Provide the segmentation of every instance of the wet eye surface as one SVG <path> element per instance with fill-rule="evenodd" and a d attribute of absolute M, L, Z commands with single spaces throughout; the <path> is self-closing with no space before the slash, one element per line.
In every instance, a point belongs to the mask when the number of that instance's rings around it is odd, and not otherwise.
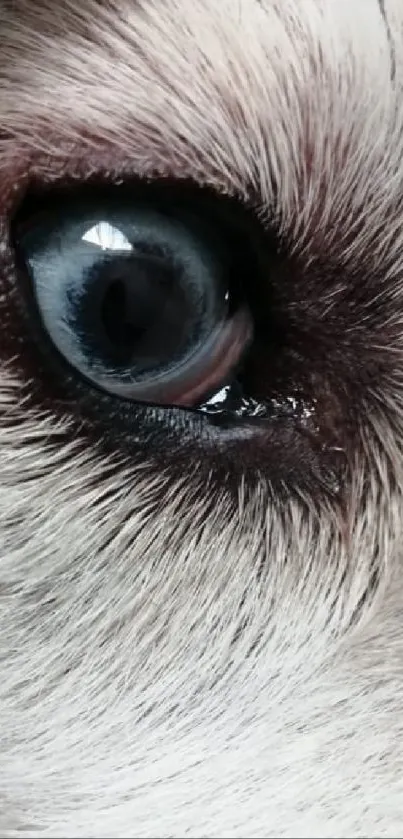
<path fill-rule="evenodd" d="M 52 348 L 86 383 L 122 400 L 153 405 L 178 407 L 201 411 L 215 418 L 264 415 L 273 408 L 248 388 L 249 372 L 252 347 L 259 343 L 271 344 L 278 326 L 269 312 L 269 327 L 266 311 L 270 294 L 270 272 L 276 259 L 274 245 L 263 247 L 259 225 L 236 202 L 183 186 L 174 188 L 163 182 L 128 187 L 73 189 L 28 195 L 13 223 L 13 238 L 23 289 L 32 302 L 30 318 L 36 320 L 36 335 L 51 342 Z"/>
<path fill-rule="evenodd" d="M 95 385 L 122 398 L 156 404 L 192 407 L 229 382 L 253 336 L 252 317 L 240 288 L 240 253 L 229 235 L 221 235 L 207 215 L 207 208 L 196 210 L 189 204 L 176 205 L 159 192 L 147 200 L 144 195 L 132 198 L 112 192 L 92 197 L 83 196 L 51 202 L 18 226 L 18 245 L 30 277 L 39 317 L 54 345 L 75 370 Z"/>

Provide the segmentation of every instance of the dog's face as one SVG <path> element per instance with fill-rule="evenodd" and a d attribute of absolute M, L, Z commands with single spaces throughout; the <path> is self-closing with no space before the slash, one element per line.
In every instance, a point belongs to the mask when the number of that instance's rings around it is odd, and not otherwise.
<path fill-rule="evenodd" d="M 403 622 L 401 574 L 403 451 L 403 8 L 396 0 L 0 0 L 0 836 L 96 837 L 399 836 L 403 822 Z"/>

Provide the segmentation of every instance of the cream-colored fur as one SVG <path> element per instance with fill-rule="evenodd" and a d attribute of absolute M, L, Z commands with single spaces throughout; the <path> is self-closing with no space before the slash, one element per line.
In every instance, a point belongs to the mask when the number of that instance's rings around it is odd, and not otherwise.
<path fill-rule="evenodd" d="M 65 168 L 80 176 L 100 166 L 115 172 L 186 177 L 257 203 L 264 221 L 273 205 L 286 241 L 314 260 L 316 247 L 340 264 L 359 264 L 369 253 L 380 282 L 374 292 L 381 308 L 388 375 L 369 383 L 361 404 L 359 436 L 340 507 L 312 494 L 267 500 L 264 475 L 254 498 L 245 500 L 241 484 L 236 513 L 224 488 L 212 500 L 193 467 L 177 487 L 148 468 L 146 459 L 134 469 L 123 453 L 107 455 L 75 431 L 69 415 L 33 407 L 22 399 L 22 366 L 9 357 L 0 366 L 0 837 L 21 837 L 400 837 L 403 832 L 403 285 L 403 5 L 397 0 L 280 0 L 0 0 L 0 259 L 5 250 L 7 211 L 14 186 L 32 174 L 50 179 Z M 367 346 L 378 352 L 383 333 L 367 333 Z M 366 312 L 357 300 L 356 318 L 365 335 Z M 331 312 L 335 289 L 329 288 L 325 304 Z"/>

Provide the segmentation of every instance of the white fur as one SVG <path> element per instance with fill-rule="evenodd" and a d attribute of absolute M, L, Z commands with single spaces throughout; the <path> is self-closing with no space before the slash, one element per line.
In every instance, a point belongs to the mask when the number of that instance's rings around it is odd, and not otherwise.
<path fill-rule="evenodd" d="M 396 67 L 393 75 L 386 24 L 376 0 L 126 0 L 122 2 L 17 0 L 0 8 L 0 186 L 3 194 L 29 171 L 56 175 L 70 158 L 88 171 L 101 159 L 112 169 L 190 178 L 258 202 L 264 220 L 273 201 L 286 239 L 313 261 L 319 247 L 343 263 L 357 265 L 370 248 L 374 266 L 386 266 L 378 294 L 385 298 L 385 326 L 394 324 L 395 343 L 390 345 L 390 377 L 381 389 L 374 380 L 367 399 L 377 409 L 362 412 L 361 441 L 347 494 L 345 519 L 322 501 L 317 507 L 310 497 L 266 504 L 264 488 L 247 504 L 240 485 L 238 515 L 228 515 L 229 501 L 224 490 L 208 513 L 195 475 L 184 475 L 181 485 L 167 491 L 165 508 L 153 508 L 156 481 L 145 462 L 134 474 L 124 456 L 104 457 L 70 432 L 70 420 L 28 408 L 20 397 L 20 381 L 9 365 L 0 372 L 0 833 L 1 837 L 335 837 L 399 837 L 403 829 L 403 588 L 401 574 L 403 459 L 402 314 L 403 226 L 399 206 L 403 183 L 403 9 L 400 0 L 385 2 Z"/>

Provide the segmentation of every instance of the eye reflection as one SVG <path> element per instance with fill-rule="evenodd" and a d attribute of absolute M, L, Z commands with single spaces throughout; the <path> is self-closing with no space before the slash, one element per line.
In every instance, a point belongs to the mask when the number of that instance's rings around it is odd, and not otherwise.
<path fill-rule="evenodd" d="M 133 245 L 129 240 L 122 230 L 121 230 L 107 221 L 103 221 L 93 226 L 82 236 L 82 241 L 97 247 L 104 251 L 129 252 L 133 252 Z"/>

